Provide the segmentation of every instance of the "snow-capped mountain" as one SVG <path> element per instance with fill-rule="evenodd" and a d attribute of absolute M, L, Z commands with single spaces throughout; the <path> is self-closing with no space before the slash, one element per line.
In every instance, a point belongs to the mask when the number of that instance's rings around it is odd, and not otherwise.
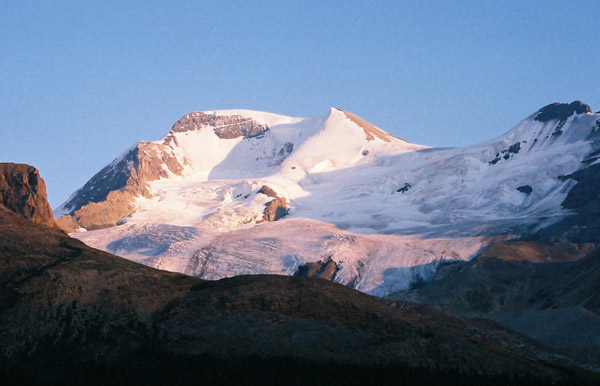
<path fill-rule="evenodd" d="M 332 260 L 335 264 L 334 280 L 372 294 L 383 295 L 431 278 L 441 260 L 468 260 L 493 240 L 537 235 L 575 213 L 564 202 L 579 183 L 574 173 L 596 165 L 600 117 L 581 102 L 548 105 L 531 115 L 501 137 L 464 148 L 434 148 L 413 144 L 392 136 L 352 114 L 335 108 L 318 118 L 296 118 L 245 110 L 195 112 L 182 117 L 165 137 L 155 142 L 140 142 L 103 169 L 56 211 L 67 215 L 60 222 L 80 231 L 73 234 L 88 244 L 155 267 L 212 279 L 250 273 L 296 274 L 301 265 Z M 562 238 L 561 228 L 557 228 L 550 237 Z"/>

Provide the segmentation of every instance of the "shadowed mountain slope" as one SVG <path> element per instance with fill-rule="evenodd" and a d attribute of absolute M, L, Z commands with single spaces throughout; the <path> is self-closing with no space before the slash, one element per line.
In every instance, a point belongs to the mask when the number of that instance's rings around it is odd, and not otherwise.
<path fill-rule="evenodd" d="M 583 245 L 564 243 L 544 243 L 521 241 L 500 243 L 492 246 L 469 262 L 442 265 L 431 282 L 411 291 L 404 291 L 388 296 L 393 299 L 400 299 L 442 306 L 446 309 L 470 317 L 484 317 L 498 322 L 552 346 L 566 350 L 573 358 L 600 369 L 600 302 L 598 296 L 600 292 L 600 255 L 591 244 Z"/>

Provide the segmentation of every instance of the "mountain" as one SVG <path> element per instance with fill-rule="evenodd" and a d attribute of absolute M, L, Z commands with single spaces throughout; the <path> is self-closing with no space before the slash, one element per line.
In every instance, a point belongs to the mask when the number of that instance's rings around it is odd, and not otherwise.
<path fill-rule="evenodd" d="M 448 384 L 531 384 L 535 382 L 578 382 L 592 384 L 598 377 L 574 366 L 572 362 L 552 350 L 493 323 L 459 317 L 441 310 L 410 303 L 391 303 L 326 280 L 268 275 L 244 276 L 216 281 L 208 281 L 146 267 L 92 248 L 52 227 L 32 222 L 4 206 L 0 207 L 0 381 L 10 385 L 127 384 L 153 384 L 201 382 L 212 384 L 270 383 L 337 384 L 391 383 Z M 15 186 L 11 197 L 17 201 L 32 193 Z"/>
<path fill-rule="evenodd" d="M 309 174 L 338 169 L 367 162 L 369 151 L 391 149 L 396 153 L 422 148 L 393 137 L 351 114 L 333 108 L 326 116 L 313 119 L 302 119 L 244 110 L 234 111 L 195 112 L 180 118 L 164 138 L 155 142 L 142 142 L 134 146 L 94 176 L 65 203 L 57 211 L 70 214 L 77 225 L 90 230 L 116 225 L 123 216 L 136 210 L 137 206 L 132 204 L 137 196 L 151 198 L 156 196 L 156 189 L 150 182 L 163 179 L 194 183 L 221 180 L 247 180 L 245 184 L 239 182 L 237 188 L 247 194 L 251 192 L 248 179 L 268 177 L 279 178 L 282 190 L 289 189 L 300 193 L 303 189 L 296 183 Z M 177 215 L 179 221 L 198 222 L 207 210 L 189 214 L 179 209 Z M 237 226 L 246 221 L 253 208 L 247 208 L 247 213 L 237 213 L 233 223 L 224 225 L 229 229 Z M 289 196 L 293 191 L 285 191 Z"/>
<path fill-rule="evenodd" d="M 370 294 L 384 296 L 432 279 L 440 262 L 469 260 L 490 245 L 507 239 L 597 243 L 597 233 L 586 231 L 597 226 L 600 188 L 593 175 L 598 165 L 600 117 L 582 102 L 551 104 L 530 115 L 501 137 L 463 148 L 427 148 L 392 136 L 351 113 L 333 108 L 325 115 L 317 118 L 296 118 L 245 110 L 214 111 L 191 113 L 178 120 L 167 135 L 156 142 L 140 142 L 104 168 L 56 211 L 67 215 L 59 221 L 77 231 L 72 235 L 92 246 L 153 267 L 213 279 L 245 274 L 297 274 L 308 264 L 330 261 L 335 265 L 331 279 Z"/>

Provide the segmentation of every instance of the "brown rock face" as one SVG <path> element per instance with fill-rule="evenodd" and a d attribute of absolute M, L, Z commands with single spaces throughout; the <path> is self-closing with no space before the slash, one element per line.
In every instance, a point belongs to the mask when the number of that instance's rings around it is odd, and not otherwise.
<path fill-rule="evenodd" d="M 356 115 L 342 110 L 341 110 L 346 116 L 346 117 L 359 126 L 364 130 L 366 137 L 367 141 L 373 141 L 376 137 L 386 142 L 391 142 L 395 137 L 387 133 L 373 125 Z"/>
<path fill-rule="evenodd" d="M 319 278 L 328 280 L 333 281 L 339 268 L 336 263 L 330 257 L 326 260 L 321 260 L 311 263 L 309 263 L 299 266 L 297 271 L 293 276 L 308 277 Z"/>
<path fill-rule="evenodd" d="M 273 222 L 271 221 L 276 221 L 284 217 L 289 213 L 288 208 L 288 203 L 286 199 L 278 196 L 274 190 L 269 187 L 265 185 L 258 192 L 274 198 L 266 204 L 264 209 L 262 221 Z"/>
<path fill-rule="evenodd" d="M 79 190 L 74 198 L 66 205 L 69 209 L 70 219 L 60 219 L 60 223 L 74 223 L 78 226 L 91 230 L 113 226 L 121 219 L 135 210 L 132 204 L 136 196 L 149 197 L 148 182 L 162 178 L 168 177 L 170 173 L 174 175 L 181 175 L 183 167 L 172 154 L 169 150 L 168 146 L 154 143 L 141 142 L 127 153 L 125 157 L 107 166 L 94 176 Z"/>
<path fill-rule="evenodd" d="M 0 163 L 0 204 L 3 205 L 12 212 L 16 213 L 33 222 L 50 226 L 54 226 L 54 220 L 52 210 L 47 200 L 45 181 L 39 176 L 39 171 L 35 168 L 26 164 Z"/>
<path fill-rule="evenodd" d="M 221 116 L 214 114 L 208 114 L 200 112 L 194 112 L 184 116 L 175 123 L 171 130 L 171 134 L 175 133 L 191 131 L 200 129 L 204 126 L 208 126 L 212 127 L 216 135 L 222 139 L 231 139 L 241 137 L 248 138 L 257 136 L 270 129 L 267 125 L 259 123 L 251 118 L 243 117 L 239 115 Z M 175 138 L 168 136 L 164 142 L 167 144 Z"/>
<path fill-rule="evenodd" d="M 92 202 L 82 207 L 80 210 L 76 211 L 72 217 L 79 226 L 89 230 L 99 229 L 114 226 L 124 217 L 132 213 L 135 209 L 133 203 L 136 195 L 128 190 L 121 191 L 117 190 L 109 193 L 105 201 L 97 203 Z"/>

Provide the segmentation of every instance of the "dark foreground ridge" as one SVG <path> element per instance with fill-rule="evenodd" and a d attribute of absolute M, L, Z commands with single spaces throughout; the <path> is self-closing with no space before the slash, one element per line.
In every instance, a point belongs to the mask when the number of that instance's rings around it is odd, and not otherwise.
<path fill-rule="evenodd" d="M 391 303 L 322 279 L 275 276 L 243 276 L 215 281 L 205 281 L 183 275 L 159 271 L 91 248 L 51 227 L 34 223 L 0 205 L 0 383 L 13 385 L 128 384 L 152 385 L 193 383 L 214 384 L 425 384 L 530 384 L 552 382 L 595 381 L 594 375 L 572 366 L 569 361 L 523 336 L 504 329 L 493 323 L 462 318 L 440 310 L 409 303 Z"/>
<path fill-rule="evenodd" d="M 422 385 L 440 385 L 533 386 L 580 384 L 585 384 L 586 380 L 574 375 L 569 382 L 551 383 L 551 380 L 528 375 L 488 375 L 461 371 L 457 369 L 433 369 L 420 366 L 412 367 L 401 364 L 373 364 L 355 365 L 333 362 L 318 362 L 288 358 L 275 357 L 217 358 L 213 356 L 191 356 L 165 357 L 154 353 L 150 347 L 148 351 L 142 352 L 134 359 L 126 359 L 117 363 L 86 364 L 79 367 L 72 367 L 65 371 L 65 361 L 13 367 L 0 373 L 6 385 L 19 386 L 43 385 L 48 386 L 58 385 L 117 386 L 139 385 L 150 386 L 179 385 L 342 385 L 346 386 L 383 385 L 405 386 Z"/>

